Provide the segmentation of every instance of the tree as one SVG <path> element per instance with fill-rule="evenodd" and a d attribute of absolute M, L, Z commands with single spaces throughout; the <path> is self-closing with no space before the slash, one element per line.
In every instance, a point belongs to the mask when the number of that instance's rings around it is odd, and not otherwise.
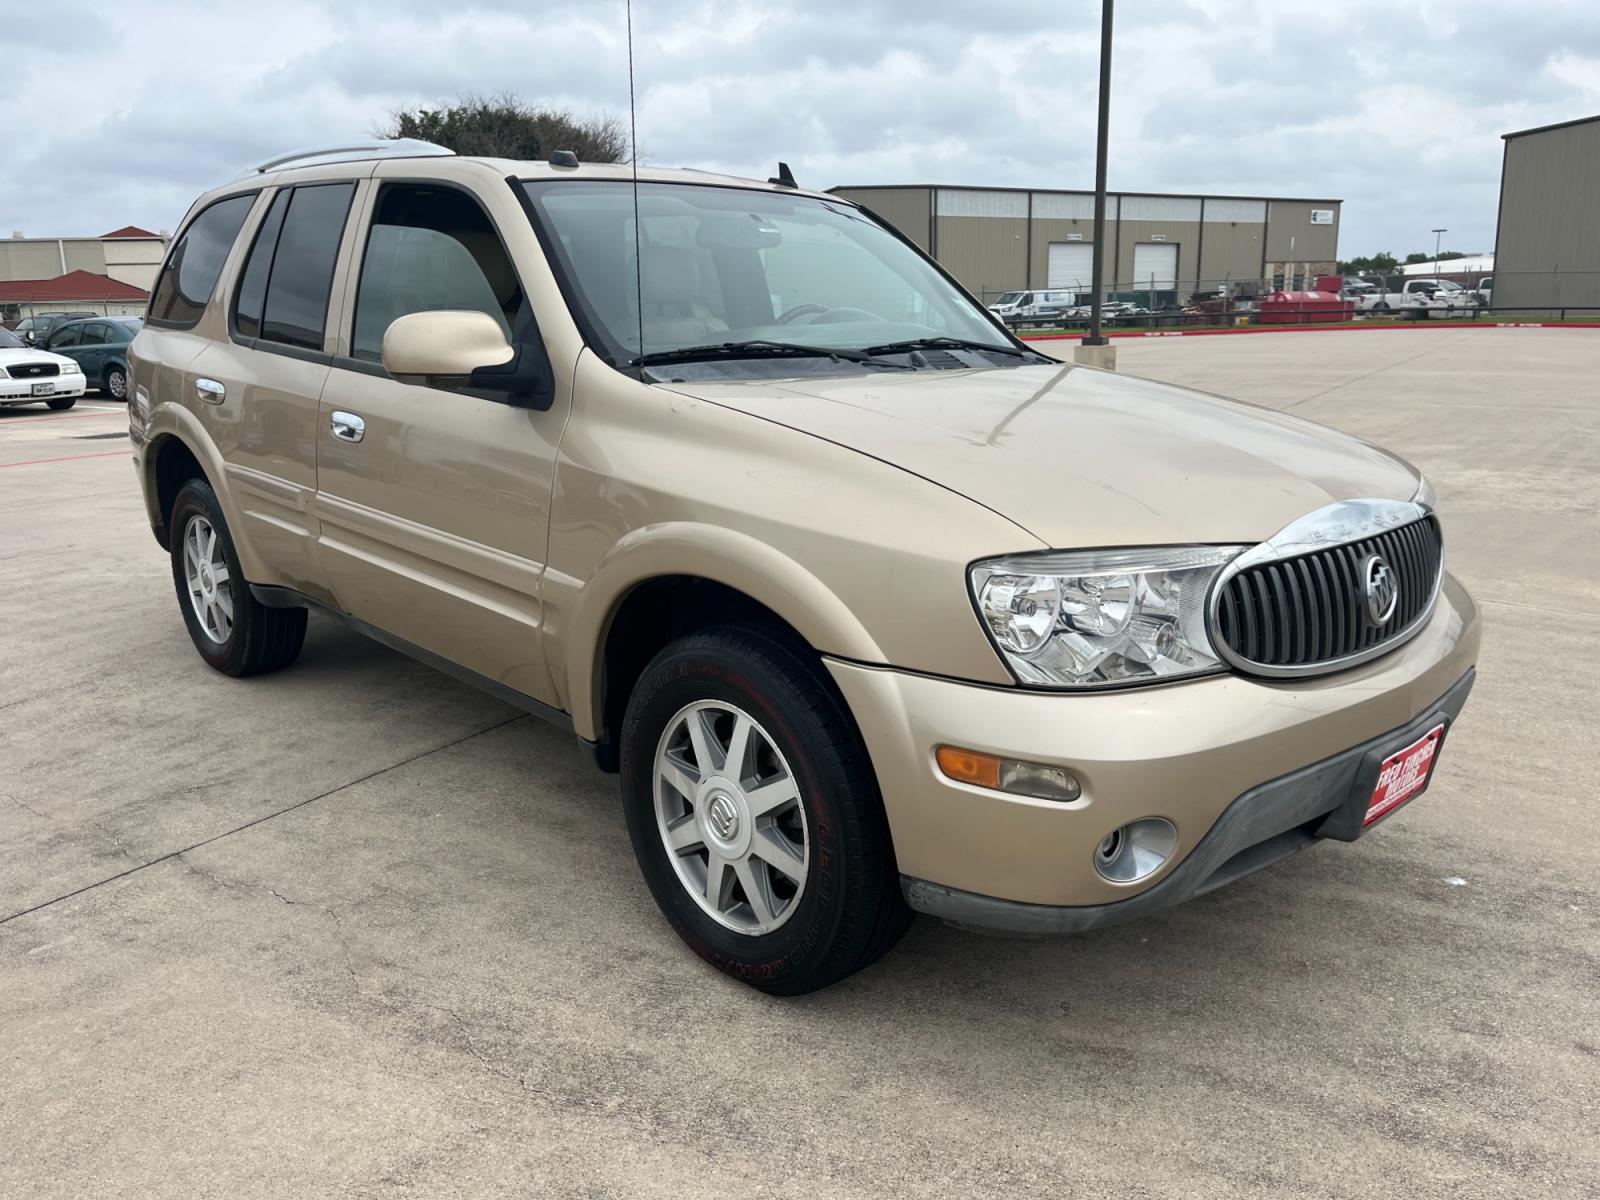
<path fill-rule="evenodd" d="M 1371 256 L 1354 258 L 1338 264 L 1340 273 L 1350 275 L 1363 275 L 1367 274 L 1384 275 L 1394 272 L 1400 264 L 1390 252 L 1380 252 Z"/>
<path fill-rule="evenodd" d="M 464 96 L 454 104 L 392 112 L 388 123 L 378 131 L 379 136 L 415 138 L 432 142 L 464 155 L 530 160 L 545 160 L 556 150 L 572 150 L 581 162 L 620 162 L 625 159 L 628 143 L 624 128 L 615 117 L 579 117 L 553 108 L 527 105 L 509 93 L 493 96 Z"/>
<path fill-rule="evenodd" d="M 1406 265 L 1425 263 L 1468 257 L 1468 253 L 1450 250 L 1440 252 L 1436 254 L 1429 252 L 1415 252 L 1407 255 L 1404 261 Z"/>

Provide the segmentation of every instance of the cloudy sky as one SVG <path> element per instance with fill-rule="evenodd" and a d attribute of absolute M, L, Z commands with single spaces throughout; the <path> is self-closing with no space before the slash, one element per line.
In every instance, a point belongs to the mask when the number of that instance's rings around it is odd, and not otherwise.
<path fill-rule="evenodd" d="M 276 151 L 369 134 L 394 108 L 476 92 L 507 92 L 591 114 L 627 114 L 623 5 L 605 0 L 232 0 L 75 3 L 70 30 L 39 0 L 0 0 L 7 68 L 0 76 L 0 124 L 7 152 L 0 180 L 0 236 L 97 234 L 126 224 L 172 229 L 194 195 Z M 1600 2 L 1501 3 L 1490 0 L 1122 0 L 1114 59 L 1111 188 L 1344 198 L 1342 255 L 1431 248 L 1430 227 L 1448 226 L 1447 245 L 1464 250 L 1492 249 L 1503 131 L 1600 113 Z M 1094 0 L 809 0 L 805 3 L 635 0 L 640 159 L 766 176 L 782 156 L 806 185 L 930 182 L 1091 187 L 1099 4 Z"/>

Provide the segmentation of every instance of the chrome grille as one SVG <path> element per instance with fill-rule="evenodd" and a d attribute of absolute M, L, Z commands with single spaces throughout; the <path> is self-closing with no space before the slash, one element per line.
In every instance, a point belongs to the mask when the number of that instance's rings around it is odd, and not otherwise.
<path fill-rule="evenodd" d="M 1412 632 L 1431 609 L 1441 577 L 1442 543 L 1437 521 L 1431 514 L 1363 538 L 1246 567 L 1223 580 L 1214 604 L 1214 629 L 1228 658 L 1243 669 L 1260 668 L 1266 674 L 1301 674 L 1361 662 Z M 1374 555 L 1384 560 L 1399 592 L 1390 615 L 1380 623 L 1374 621 L 1369 606 L 1365 566 Z"/>

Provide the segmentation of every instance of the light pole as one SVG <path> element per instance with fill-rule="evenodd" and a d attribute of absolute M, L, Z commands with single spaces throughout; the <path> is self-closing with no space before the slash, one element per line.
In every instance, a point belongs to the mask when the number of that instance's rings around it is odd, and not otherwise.
<path fill-rule="evenodd" d="M 1444 228 L 1437 228 L 1430 230 L 1435 234 L 1436 240 L 1434 263 L 1434 278 L 1437 279 L 1439 275 L 1439 266 L 1440 238 L 1443 233 L 1449 231 Z"/>
<path fill-rule="evenodd" d="M 1092 292 L 1088 335 L 1083 338 L 1074 356 L 1076 361 L 1114 369 L 1115 355 L 1102 331 L 1103 290 L 1105 279 L 1105 223 L 1111 58 L 1114 0 L 1102 0 L 1102 19 L 1100 57 L 1092 275 Z"/>

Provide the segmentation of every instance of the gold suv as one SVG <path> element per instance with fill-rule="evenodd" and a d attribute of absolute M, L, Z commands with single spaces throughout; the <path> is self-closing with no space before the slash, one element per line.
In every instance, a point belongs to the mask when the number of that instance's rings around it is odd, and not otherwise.
<path fill-rule="evenodd" d="M 297 657 L 312 608 L 577 733 L 603 770 L 620 771 L 623 807 L 640 867 L 662 911 L 690 948 L 720 969 L 772 992 L 797 993 L 833 982 L 886 953 L 918 910 L 970 928 L 1032 933 L 1083 931 L 1146 914 L 1223 884 L 1321 838 L 1352 840 L 1422 791 L 1471 685 L 1479 635 L 1475 604 L 1447 573 L 1431 488 L 1406 462 L 1355 438 L 1239 403 L 1054 361 L 1020 343 L 917 248 L 856 204 L 792 186 L 683 171 L 466 158 L 420 143 L 385 143 L 275 159 L 197 200 L 173 243 L 133 350 L 130 420 L 138 477 L 194 644 L 208 665 L 238 677 L 281 668 Z"/>

